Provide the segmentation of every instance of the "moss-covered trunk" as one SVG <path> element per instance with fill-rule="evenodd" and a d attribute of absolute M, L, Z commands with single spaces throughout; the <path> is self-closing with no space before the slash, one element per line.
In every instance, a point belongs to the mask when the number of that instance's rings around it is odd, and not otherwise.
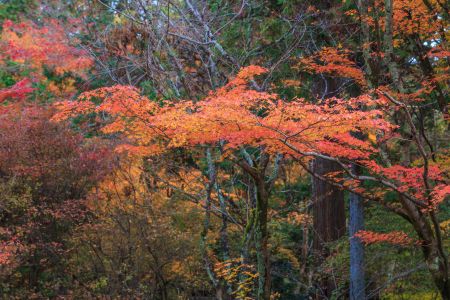
<path fill-rule="evenodd" d="M 255 245 L 257 258 L 258 285 L 257 298 L 260 300 L 270 300 L 270 288 L 271 284 L 270 275 L 270 256 L 268 246 L 268 232 L 267 228 L 268 218 L 268 199 L 269 195 L 265 183 L 264 178 L 259 178 L 256 183 L 257 187 L 256 219 L 255 228 Z"/>

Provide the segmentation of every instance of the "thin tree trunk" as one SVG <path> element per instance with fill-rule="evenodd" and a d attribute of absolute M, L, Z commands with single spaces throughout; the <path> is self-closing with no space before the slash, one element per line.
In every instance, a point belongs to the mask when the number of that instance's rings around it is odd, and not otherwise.
<path fill-rule="evenodd" d="M 371 43 L 370 36 L 370 30 L 369 25 L 367 21 L 368 15 L 368 5 L 367 0 L 358 0 L 357 4 L 361 19 L 361 29 L 363 41 L 363 55 L 365 63 L 365 68 L 366 76 L 368 79 L 369 88 L 372 88 L 376 83 L 376 78 L 374 78 L 371 62 L 372 62 L 370 54 L 370 47 Z"/>
<path fill-rule="evenodd" d="M 428 254 L 426 259 L 428 268 L 431 274 L 432 274 L 433 280 L 441 295 L 443 300 L 450 300 L 450 284 L 447 271 L 446 270 L 445 261 L 440 258 L 438 251 L 437 247 L 433 247 L 433 251 Z"/>
<path fill-rule="evenodd" d="M 200 250 L 208 276 L 212 283 L 216 291 L 216 298 L 220 300 L 226 299 L 226 295 L 223 290 L 223 287 L 219 279 L 215 276 L 211 261 L 208 256 L 207 249 L 207 237 L 209 230 L 210 222 L 211 200 L 211 193 L 215 184 L 216 180 L 216 173 L 214 163 L 212 157 L 210 148 L 207 148 L 206 153 L 207 160 L 208 166 L 208 174 L 209 180 L 208 184 L 206 188 L 205 209 L 205 215 L 203 227 L 200 238 Z"/>
<path fill-rule="evenodd" d="M 438 243 L 429 222 L 422 212 L 412 203 L 408 200 L 400 196 L 401 203 L 408 215 L 410 221 L 419 237 L 423 254 L 429 271 L 432 276 L 434 282 L 444 300 L 450 300 L 450 283 L 448 273 L 448 263 L 445 257 L 442 257 L 439 250 Z"/>
<path fill-rule="evenodd" d="M 270 298 L 271 279 L 270 272 L 270 265 L 268 245 L 268 232 L 267 228 L 268 214 L 268 192 L 266 189 L 263 175 L 256 184 L 257 186 L 256 221 L 255 228 L 255 245 L 257 258 L 258 284 L 258 289 L 257 296 L 258 300 L 269 300 Z"/>
<path fill-rule="evenodd" d="M 228 238 L 228 233 L 227 228 L 228 230 L 227 209 L 227 203 L 217 182 L 216 181 L 215 186 L 219 201 L 219 207 L 220 205 L 222 224 L 219 232 L 220 240 L 220 246 L 222 258 L 223 261 L 226 261 L 230 259 L 229 251 Z"/>
<path fill-rule="evenodd" d="M 395 61 L 393 45 L 393 0 L 385 0 L 385 23 L 384 42 L 385 62 L 388 68 L 393 82 L 400 92 L 403 93 L 405 92 L 403 85 L 403 83 L 400 78 L 400 74 L 397 65 Z"/>
<path fill-rule="evenodd" d="M 226 262 L 230 260 L 229 246 L 228 239 L 228 231 L 227 203 L 222 192 L 220 187 L 216 180 L 215 184 L 215 188 L 218 196 L 221 213 L 222 224 L 219 232 L 220 240 L 220 253 L 222 257 L 222 261 Z M 232 289 L 231 285 L 226 282 L 225 281 L 225 285 L 227 290 L 227 297 L 232 294 Z"/>
<path fill-rule="evenodd" d="M 247 216 L 246 225 L 244 229 L 241 245 L 241 250 L 240 254 L 241 260 L 241 264 L 245 265 L 249 263 L 249 257 L 250 245 L 254 231 L 256 207 L 256 201 L 257 197 L 256 190 L 256 186 L 252 178 L 248 175 L 248 192 L 247 207 L 248 211 L 247 212 Z M 244 282 L 248 277 L 245 273 L 240 273 L 240 282 Z"/>
<path fill-rule="evenodd" d="M 366 299 L 365 288 L 365 277 L 364 254 L 364 246 L 359 238 L 353 236 L 360 230 L 364 229 L 364 214 L 363 199 L 357 194 L 350 193 L 349 200 L 349 226 L 350 248 L 350 287 L 349 296 L 351 300 Z M 358 173 L 358 166 L 352 165 L 353 172 Z"/>
<path fill-rule="evenodd" d="M 270 255 L 268 247 L 268 240 L 269 236 L 267 227 L 268 219 L 268 202 L 272 185 L 277 176 L 277 172 L 274 172 L 266 183 L 265 173 L 271 157 L 261 149 L 258 166 L 256 164 L 244 149 L 240 150 L 244 156 L 244 160 L 237 162 L 245 172 L 251 176 L 256 187 L 256 203 L 254 221 L 254 234 L 257 263 L 258 281 L 257 300 L 270 300 L 271 285 L 270 262 Z M 278 157 L 273 168 L 278 168 L 279 164 Z"/>

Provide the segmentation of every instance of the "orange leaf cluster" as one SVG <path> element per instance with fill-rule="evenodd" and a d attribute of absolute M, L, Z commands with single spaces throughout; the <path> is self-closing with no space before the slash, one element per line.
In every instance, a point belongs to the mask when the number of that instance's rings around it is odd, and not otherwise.
<path fill-rule="evenodd" d="M 355 159 L 367 159 L 370 154 L 378 151 L 368 142 L 363 142 L 353 137 L 348 133 L 355 131 L 372 132 L 378 130 L 383 132 L 392 130 L 393 126 L 381 118 L 382 112 L 376 109 L 364 111 L 357 109 L 362 104 L 366 105 L 377 104 L 379 100 L 364 96 L 347 100 L 334 98 L 326 100 L 319 104 L 312 104 L 303 99 L 295 99 L 289 102 L 284 102 L 275 94 L 256 91 L 250 88 L 248 83 L 239 74 L 237 78 L 202 101 L 195 103 L 188 101 L 181 102 L 173 106 L 164 108 L 151 119 L 152 123 L 166 133 L 172 140 L 169 146 L 175 147 L 214 143 L 220 141 L 226 142 L 226 148 L 234 149 L 243 145 L 264 146 L 266 151 L 297 155 L 302 151 L 316 151 L 339 157 L 345 157 Z M 242 74 L 249 74 L 254 75 L 254 67 L 243 68 Z M 256 68 L 256 73 L 260 74 L 261 70 Z"/>
<path fill-rule="evenodd" d="M 312 224 L 313 221 L 311 216 L 307 214 L 304 213 L 292 212 L 288 214 L 287 219 L 290 224 L 307 226 Z"/>
<path fill-rule="evenodd" d="M 400 192 L 406 192 L 410 193 L 415 197 L 423 202 L 423 204 L 429 206 L 430 209 L 434 208 L 441 202 L 442 202 L 445 195 L 449 191 L 445 185 L 439 185 L 435 187 L 433 200 L 429 204 L 427 190 L 423 179 L 424 167 L 406 167 L 399 165 L 394 165 L 390 167 L 385 167 L 381 166 L 372 160 L 364 160 L 360 163 L 368 168 L 370 172 L 379 176 L 383 176 L 391 181 L 396 183 Z M 438 165 L 430 165 L 428 169 L 428 180 L 437 181 L 442 180 L 442 171 Z"/>
<path fill-rule="evenodd" d="M 61 75 L 69 72 L 77 75 L 81 77 L 85 77 L 85 71 L 92 66 L 92 60 L 86 55 L 85 51 L 80 50 L 70 45 L 70 41 L 64 27 L 56 20 L 52 19 L 46 21 L 44 26 L 38 26 L 31 21 L 27 21 L 16 24 L 7 19 L 3 24 L 3 28 L 0 39 L 0 59 L 4 61 L 8 59 L 20 64 L 30 66 L 33 72 L 33 76 L 38 78 L 42 77 L 42 71 L 45 66 L 54 70 L 56 74 Z"/>
<path fill-rule="evenodd" d="M 31 81 L 27 78 L 24 78 L 11 87 L 3 89 L 0 90 L 0 103 L 6 100 L 7 99 L 23 99 L 25 98 L 27 94 L 31 93 L 34 89 L 31 85 Z"/>
<path fill-rule="evenodd" d="M 140 95 L 139 91 L 135 88 L 131 86 L 116 85 L 111 87 L 106 87 L 82 93 L 76 101 L 63 101 L 55 104 L 58 111 L 52 118 L 55 121 L 61 121 L 82 114 L 86 114 L 93 113 L 102 114 L 106 113 L 112 121 L 102 127 L 102 131 L 107 134 L 118 133 L 123 133 L 131 140 L 137 145 L 123 145 L 116 149 L 120 152 L 126 151 L 141 155 L 146 155 L 162 151 L 154 143 L 156 139 L 162 136 L 161 132 L 151 125 L 151 118 L 155 112 L 159 110 L 158 105 L 147 98 Z"/>
<path fill-rule="evenodd" d="M 364 87 L 367 85 L 363 71 L 349 58 L 351 53 L 349 50 L 343 49 L 338 49 L 331 47 L 324 47 L 319 51 L 308 57 L 301 59 L 299 67 L 311 73 L 322 74 L 352 79 L 360 85 Z"/>
<path fill-rule="evenodd" d="M 353 236 L 360 239 L 364 244 L 368 245 L 376 243 L 387 243 L 396 245 L 405 246 L 413 244 L 413 240 L 405 233 L 401 231 L 395 231 L 387 233 L 379 233 L 370 231 L 360 230 Z"/>
<path fill-rule="evenodd" d="M 431 194 L 431 202 L 429 205 L 429 209 L 432 210 L 434 209 L 446 199 L 450 194 L 450 185 L 442 184 L 438 184 L 440 185 L 435 186 Z"/>
<path fill-rule="evenodd" d="M 55 117 L 56 121 L 84 113 L 105 112 L 114 117 L 112 122 L 103 128 L 104 133 L 121 132 L 143 147 L 153 147 L 163 139 L 167 142 L 161 149 L 196 146 L 202 144 L 212 144 L 223 140 L 226 149 L 236 149 L 243 145 L 264 146 L 267 151 L 296 155 L 302 152 L 315 151 L 338 157 L 344 157 L 354 159 L 367 159 L 371 153 L 378 152 L 370 142 L 363 142 L 348 134 L 353 131 L 373 132 L 378 130 L 383 132 L 392 130 L 393 126 L 381 118 L 382 111 L 375 109 L 364 111 L 357 109 L 362 105 L 377 105 L 380 100 L 365 96 L 346 100 L 334 98 L 326 100 L 319 104 L 312 104 L 303 99 L 295 99 L 289 102 L 284 102 L 275 94 L 257 91 L 249 87 L 249 81 L 267 70 L 256 66 L 250 66 L 241 70 L 236 77 L 223 87 L 212 93 L 205 99 L 198 102 L 184 101 L 161 108 L 148 99 L 139 95 L 139 91 L 132 87 L 120 86 L 99 89 L 82 94 L 76 102 L 67 101 L 59 104 L 59 112 Z M 93 98 L 103 101 L 98 105 L 94 105 Z M 145 152 L 141 147 L 140 152 Z"/>
<path fill-rule="evenodd" d="M 439 4 L 434 1 L 429 1 L 431 8 L 427 7 L 424 1 L 408 0 L 397 0 L 393 1 L 393 5 L 394 33 L 398 34 L 413 35 L 411 34 L 430 35 L 435 35 L 443 26 L 443 20 L 437 17 L 439 13 Z"/>
<path fill-rule="evenodd" d="M 168 149 L 182 147 L 186 148 L 221 143 L 226 151 L 235 150 L 244 146 L 263 147 L 267 153 L 279 153 L 297 158 L 312 157 L 316 155 L 326 155 L 346 161 L 358 162 L 377 177 L 381 177 L 395 185 L 398 192 L 409 193 L 425 205 L 431 205 L 423 181 L 423 167 L 415 167 L 409 168 L 397 165 L 386 167 L 378 164 L 373 156 L 378 155 L 378 147 L 376 139 L 359 140 L 351 134 L 357 132 L 371 136 L 379 134 L 386 137 L 391 136 L 397 127 L 385 120 L 383 109 L 386 105 L 386 99 L 363 95 L 359 97 L 347 99 L 329 98 L 317 104 L 313 104 L 303 99 L 294 99 L 288 102 L 282 101 L 277 94 L 253 90 L 251 86 L 252 80 L 267 70 L 256 66 L 250 66 L 241 70 L 236 78 L 201 101 L 181 101 L 177 103 L 169 103 L 161 107 L 149 99 L 140 95 L 137 89 L 127 86 L 114 86 L 83 93 L 77 101 L 59 103 L 59 112 L 54 119 L 59 120 L 87 113 L 106 114 L 111 121 L 101 129 L 106 133 L 122 133 L 127 139 L 127 143 L 118 147 L 119 152 L 127 151 L 139 156 L 149 156 L 162 153 Z M 435 165 L 429 165 L 429 180 L 440 181 L 442 171 Z M 364 193 L 357 185 L 361 182 L 356 180 L 346 185 Z M 437 203 L 442 201 L 443 194 L 436 192 L 433 201 Z M 342 175 L 332 179 L 336 181 L 343 180 Z"/>

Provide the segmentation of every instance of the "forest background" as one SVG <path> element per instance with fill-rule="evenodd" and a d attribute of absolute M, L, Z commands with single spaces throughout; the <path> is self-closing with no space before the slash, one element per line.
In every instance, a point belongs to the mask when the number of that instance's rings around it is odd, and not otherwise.
<path fill-rule="evenodd" d="M 441 0 L 95 0 L 0 0 L 0 293 L 4 299 L 436 299 L 450 299 L 449 263 L 450 207 L 448 202 L 450 161 L 449 138 L 449 4 Z"/>

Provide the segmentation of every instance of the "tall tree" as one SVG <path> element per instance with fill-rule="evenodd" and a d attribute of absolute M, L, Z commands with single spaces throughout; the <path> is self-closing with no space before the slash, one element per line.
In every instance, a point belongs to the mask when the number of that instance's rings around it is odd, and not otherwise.
<path fill-rule="evenodd" d="M 322 179 L 313 176 L 313 182 L 312 186 L 313 192 L 313 209 L 314 247 L 319 263 L 325 259 L 330 254 L 326 244 L 337 240 L 345 235 L 345 215 L 344 192 Z M 314 173 L 320 176 L 325 176 L 332 172 L 336 172 L 340 170 L 340 166 L 336 163 L 318 158 L 314 160 L 312 169 Z M 330 298 L 336 287 L 334 279 L 330 276 L 323 276 L 324 278 L 319 281 L 316 293 L 319 299 L 325 299 Z"/>
<path fill-rule="evenodd" d="M 366 299 L 365 288 L 366 290 L 365 273 L 364 246 L 362 242 L 355 234 L 364 229 L 364 208 L 362 196 L 354 193 L 349 193 L 349 226 L 348 230 L 350 242 L 350 279 L 349 298 L 353 300 L 362 299 Z M 352 165 L 352 169 L 355 174 L 360 174 L 358 165 Z"/>

